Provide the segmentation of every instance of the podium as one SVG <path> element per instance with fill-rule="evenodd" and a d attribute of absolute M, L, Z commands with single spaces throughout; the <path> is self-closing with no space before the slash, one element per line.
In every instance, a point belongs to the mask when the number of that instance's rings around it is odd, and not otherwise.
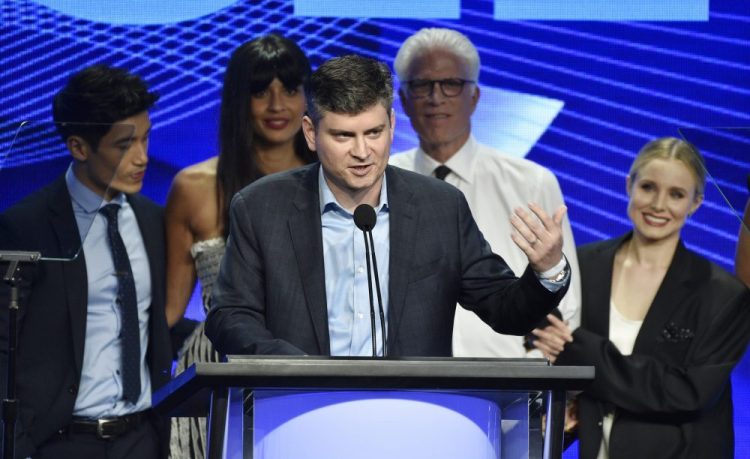
<path fill-rule="evenodd" d="M 196 363 L 153 394 L 153 406 L 160 414 L 168 416 L 207 416 L 207 457 L 268 459 L 282 457 L 328 458 L 371 457 L 407 458 L 436 457 L 506 458 L 529 457 L 529 402 L 542 395 L 548 400 L 544 456 L 557 459 L 562 455 L 565 391 L 583 389 L 594 377 L 594 367 L 550 366 L 544 360 L 524 359 L 407 358 L 393 359 L 310 357 L 230 356 L 226 363 Z"/>

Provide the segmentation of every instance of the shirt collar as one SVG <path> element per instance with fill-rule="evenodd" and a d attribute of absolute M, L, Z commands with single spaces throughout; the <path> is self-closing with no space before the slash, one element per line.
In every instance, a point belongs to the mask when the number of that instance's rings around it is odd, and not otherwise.
<path fill-rule="evenodd" d="M 456 174 L 460 179 L 470 184 L 473 181 L 477 147 L 478 143 L 471 134 L 464 145 L 450 158 L 443 164 L 451 169 L 452 173 Z M 415 167 L 416 171 L 424 175 L 432 175 L 435 168 L 442 164 L 431 157 L 420 147 L 418 147 L 415 159 Z"/>
<path fill-rule="evenodd" d="M 319 186 L 319 203 L 321 215 L 329 210 L 338 209 L 342 210 L 349 214 L 337 201 L 329 187 L 325 179 L 322 164 L 319 168 L 319 176 L 318 180 Z M 381 181 L 380 201 L 375 208 L 376 212 L 380 212 L 380 211 L 388 208 L 388 201 L 386 179 L 386 175 L 384 172 L 382 183 Z"/>
<path fill-rule="evenodd" d="M 97 212 L 103 205 L 108 204 L 103 198 L 87 187 L 76 177 L 73 171 L 73 164 L 71 163 L 65 174 L 65 179 L 68 190 L 72 200 L 80 209 L 89 214 Z M 118 193 L 110 203 L 118 204 L 124 206 L 126 202 L 124 193 Z"/>

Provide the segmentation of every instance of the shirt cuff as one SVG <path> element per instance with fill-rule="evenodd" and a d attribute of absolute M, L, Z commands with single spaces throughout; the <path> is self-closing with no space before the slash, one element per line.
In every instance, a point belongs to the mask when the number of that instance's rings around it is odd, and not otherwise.
<path fill-rule="evenodd" d="M 567 284 L 570 278 L 570 269 L 566 258 L 564 255 L 559 262 L 553 267 L 541 273 L 535 272 L 536 275 L 542 285 L 551 292 L 556 292 L 558 291 Z M 551 280 L 559 275 L 559 274 L 564 272 L 564 277 L 557 280 Z"/>

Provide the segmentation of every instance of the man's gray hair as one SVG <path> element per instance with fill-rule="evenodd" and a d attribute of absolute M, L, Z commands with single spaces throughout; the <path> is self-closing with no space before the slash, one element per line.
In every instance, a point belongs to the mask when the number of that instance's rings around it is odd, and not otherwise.
<path fill-rule="evenodd" d="M 455 30 L 444 28 L 423 28 L 404 41 L 397 54 L 394 64 L 394 68 L 401 84 L 410 79 L 407 73 L 412 62 L 425 52 L 437 49 L 445 50 L 464 60 L 468 67 L 470 79 L 477 81 L 479 76 L 480 60 L 477 49 L 465 35 Z"/>

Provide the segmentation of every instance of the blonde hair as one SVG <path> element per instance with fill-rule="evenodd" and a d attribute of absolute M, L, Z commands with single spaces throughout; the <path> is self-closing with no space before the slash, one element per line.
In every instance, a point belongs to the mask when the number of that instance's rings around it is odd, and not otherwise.
<path fill-rule="evenodd" d="M 696 198 L 704 194 L 706 178 L 706 173 L 703 158 L 697 149 L 691 144 L 678 138 L 670 137 L 663 137 L 649 142 L 640 150 L 631 166 L 629 173 L 631 183 L 634 183 L 639 170 L 654 159 L 674 159 L 682 162 L 692 174 L 696 182 Z"/>

